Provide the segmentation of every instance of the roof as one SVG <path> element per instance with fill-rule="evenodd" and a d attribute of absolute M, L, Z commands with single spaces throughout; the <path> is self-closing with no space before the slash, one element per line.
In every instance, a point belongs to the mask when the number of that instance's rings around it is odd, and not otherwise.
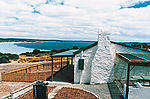
<path fill-rule="evenodd" d="M 123 60 L 131 65 L 136 66 L 150 66 L 150 54 L 136 54 L 122 53 L 117 53 L 116 55 Z"/>
<path fill-rule="evenodd" d="M 82 51 L 84 51 L 97 45 L 98 42 L 94 42 L 94 43 L 90 45 L 80 49 L 77 51 L 73 53 L 76 54 L 77 54 L 81 52 Z"/>
<path fill-rule="evenodd" d="M 131 46 L 120 43 L 112 41 L 109 41 L 112 43 L 126 47 L 140 50 L 148 52 L 150 52 L 150 51 L 136 47 Z M 97 45 L 99 43 L 97 42 L 96 42 L 92 44 L 83 48 L 78 50 L 79 51 L 74 52 L 74 54 L 77 54 L 81 52 L 82 51 L 84 51 Z"/>
<path fill-rule="evenodd" d="M 60 53 L 52 55 L 52 57 L 63 57 L 70 56 L 74 56 L 74 52 L 78 51 L 78 49 L 74 50 L 71 50 Z"/>
<path fill-rule="evenodd" d="M 109 41 L 112 43 L 126 47 L 127 47 L 140 50 L 148 52 L 150 52 L 150 51 L 146 50 L 147 49 L 142 49 L 140 48 L 127 45 L 120 43 L 112 41 Z"/>

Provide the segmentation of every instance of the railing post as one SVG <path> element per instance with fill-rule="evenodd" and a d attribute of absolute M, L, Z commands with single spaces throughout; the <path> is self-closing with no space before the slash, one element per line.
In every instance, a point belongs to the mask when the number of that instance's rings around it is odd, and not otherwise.
<path fill-rule="evenodd" d="M 26 72 L 27 74 L 27 70 L 26 68 Z"/>
<path fill-rule="evenodd" d="M 4 74 L 3 76 L 4 73 L 1 73 L 1 80 L 4 81 L 3 78 Z"/>
<path fill-rule="evenodd" d="M 45 69 L 44 68 L 45 66 L 44 65 L 47 65 L 45 64 L 43 64 L 43 68 L 44 71 Z"/>
<path fill-rule="evenodd" d="M 25 81 L 25 72 L 24 74 L 24 83 Z"/>
<path fill-rule="evenodd" d="M 29 72 L 31 72 L 31 67 L 29 67 Z"/>
<path fill-rule="evenodd" d="M 33 85 L 33 99 L 35 99 L 35 85 Z"/>
<path fill-rule="evenodd" d="M 73 65 L 73 57 L 71 57 L 71 65 Z"/>
<path fill-rule="evenodd" d="M 130 64 L 128 62 L 127 72 L 127 76 L 126 89 L 126 94 L 125 99 L 128 99 L 129 89 L 129 83 L 130 71 Z"/>
<path fill-rule="evenodd" d="M 69 65 L 68 57 L 67 58 L 67 69 Z"/>
<path fill-rule="evenodd" d="M 38 69 L 38 64 L 37 66 L 37 71 Z"/>
<path fill-rule="evenodd" d="M 61 74 L 62 72 L 62 56 L 61 58 Z"/>
<path fill-rule="evenodd" d="M 29 74 L 29 83 L 30 81 L 30 72 Z"/>
<path fill-rule="evenodd" d="M 50 62 L 48 62 L 48 66 L 45 68 L 48 69 L 50 68 Z"/>
<path fill-rule="evenodd" d="M 52 58 L 52 69 L 51 73 L 52 71 L 51 77 L 51 81 L 53 81 L 53 56 Z"/>
<path fill-rule="evenodd" d="M 47 74 L 45 72 L 45 82 L 47 78 Z"/>
<path fill-rule="evenodd" d="M 15 81 L 18 81 L 18 74 L 16 72 L 15 77 L 13 73 L 12 76 L 13 74 L 13 78 L 15 78 Z"/>
<path fill-rule="evenodd" d="M 40 73 L 38 73 L 38 80 L 40 80 L 39 77 L 40 79 L 39 75 L 40 77 Z"/>

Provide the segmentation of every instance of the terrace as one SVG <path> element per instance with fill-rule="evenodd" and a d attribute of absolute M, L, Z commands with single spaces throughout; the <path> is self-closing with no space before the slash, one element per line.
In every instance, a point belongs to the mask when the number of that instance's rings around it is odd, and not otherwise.
<path fill-rule="evenodd" d="M 44 81 L 48 79 L 52 79 L 50 80 L 53 81 L 54 76 L 57 72 L 61 71 L 62 73 L 62 69 L 66 67 L 74 65 L 73 64 L 73 60 L 74 54 L 72 53 L 78 50 L 71 50 L 69 51 L 68 51 L 51 56 L 51 60 L 48 62 L 43 63 L 39 64 L 36 64 L 21 68 L 5 72 L 3 72 L 1 73 L 2 77 L 1 76 L 3 82 L 4 81 L 8 81 L 12 82 L 10 81 L 21 82 L 19 81 L 26 82 L 33 82 L 38 80 L 42 80 Z"/>

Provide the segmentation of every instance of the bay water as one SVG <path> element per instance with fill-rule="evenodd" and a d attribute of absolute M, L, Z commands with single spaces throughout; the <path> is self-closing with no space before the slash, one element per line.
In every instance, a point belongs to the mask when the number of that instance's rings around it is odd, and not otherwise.
<path fill-rule="evenodd" d="M 73 48 L 73 46 L 77 46 L 79 48 L 87 46 L 95 42 L 93 41 L 88 41 L 90 42 L 86 41 L 88 42 L 82 41 L 66 41 L 62 42 L 47 42 L 31 43 L 22 43 L 18 42 L 20 43 L 12 42 L 4 43 L 0 43 L 0 52 L 5 53 L 19 54 L 27 52 L 31 52 L 35 49 L 38 49 L 43 51 L 58 50 L 70 48 L 69 49 Z"/>

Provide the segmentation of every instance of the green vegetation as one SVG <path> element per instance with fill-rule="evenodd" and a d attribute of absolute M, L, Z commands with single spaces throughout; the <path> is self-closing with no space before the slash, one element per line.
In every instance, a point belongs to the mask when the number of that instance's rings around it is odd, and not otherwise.
<path fill-rule="evenodd" d="M 36 49 L 34 49 L 33 52 L 34 55 L 38 55 L 36 54 L 40 53 L 40 50 Z"/>
<path fill-rule="evenodd" d="M 9 57 L 3 56 L 1 57 L 0 58 L 0 63 L 9 63 L 10 62 L 8 58 Z"/>
<path fill-rule="evenodd" d="M 8 59 L 14 60 L 19 59 L 19 56 L 16 54 L 10 54 L 9 56 L 8 54 Z"/>
<path fill-rule="evenodd" d="M 78 47 L 77 46 L 73 46 L 73 49 L 78 49 Z"/>
<path fill-rule="evenodd" d="M 10 60 L 15 60 L 19 59 L 19 56 L 16 54 L 4 53 L 0 53 L 0 63 L 10 63 Z"/>
<path fill-rule="evenodd" d="M 36 42 L 36 40 L 32 39 L 21 39 L 9 38 L 0 38 L 0 42 Z"/>

